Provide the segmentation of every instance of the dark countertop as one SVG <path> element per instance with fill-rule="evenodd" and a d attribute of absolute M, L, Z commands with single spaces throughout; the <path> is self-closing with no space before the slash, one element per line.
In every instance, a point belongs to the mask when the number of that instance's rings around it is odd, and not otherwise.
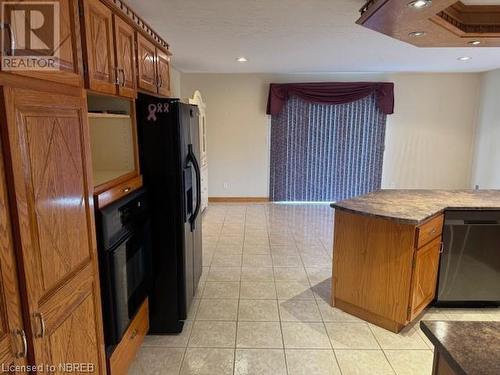
<path fill-rule="evenodd" d="M 495 375 L 500 374 L 500 322 L 477 322 L 455 321 L 424 321 L 420 323 L 423 332 L 445 358 L 449 364 L 457 374 L 478 375 Z"/>
<path fill-rule="evenodd" d="M 399 222 L 418 225 L 430 217 L 435 215 L 447 209 L 484 210 L 500 210 L 500 190 L 378 190 L 380 191 L 331 204 L 334 208 L 353 212 L 365 215 L 383 217 L 393 219 Z"/>

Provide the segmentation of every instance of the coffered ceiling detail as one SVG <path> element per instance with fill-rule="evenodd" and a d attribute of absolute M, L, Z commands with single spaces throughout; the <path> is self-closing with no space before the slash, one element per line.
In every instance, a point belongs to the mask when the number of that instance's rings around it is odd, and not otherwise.
<path fill-rule="evenodd" d="M 464 2 L 453 0 L 423 0 L 419 1 L 403 0 L 369 0 L 361 10 L 361 16 L 357 23 L 365 27 L 419 47 L 500 47 L 500 6 L 492 3 L 479 4 L 475 2 Z"/>

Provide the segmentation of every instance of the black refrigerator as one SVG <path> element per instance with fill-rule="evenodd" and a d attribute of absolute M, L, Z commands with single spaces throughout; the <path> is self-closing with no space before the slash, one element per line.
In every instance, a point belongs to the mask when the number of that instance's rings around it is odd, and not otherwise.
<path fill-rule="evenodd" d="M 152 287 L 149 298 L 150 308 L 150 334 L 169 334 L 181 332 L 202 273 L 202 233 L 200 212 L 201 190 L 199 161 L 199 133 L 198 108 L 175 99 L 165 99 L 140 94 L 136 103 L 140 164 L 145 186 L 149 192 L 150 198 L 153 251 L 152 258 L 153 264 Z"/>

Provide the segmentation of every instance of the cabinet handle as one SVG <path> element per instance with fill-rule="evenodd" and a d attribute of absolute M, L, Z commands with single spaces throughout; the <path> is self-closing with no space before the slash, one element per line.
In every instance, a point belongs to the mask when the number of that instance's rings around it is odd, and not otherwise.
<path fill-rule="evenodd" d="M 121 74 L 121 86 L 124 87 L 125 87 L 125 73 L 123 68 L 120 68 L 119 70 Z"/>
<path fill-rule="evenodd" d="M 16 43 L 12 29 L 9 23 L 5 22 L 0 22 L 0 29 L 4 29 L 8 31 L 9 37 L 9 44 L 10 50 L 4 52 L 10 52 L 12 55 L 13 53 L 12 52 L 14 51 Z"/>
<path fill-rule="evenodd" d="M 20 352 L 16 353 L 15 357 L 19 359 L 22 358 L 26 358 L 27 354 L 27 340 L 26 335 L 23 329 L 18 329 L 13 332 L 16 334 L 16 335 L 21 337 L 22 344 L 22 348 Z"/>
<path fill-rule="evenodd" d="M 439 252 L 441 255 L 444 251 L 444 242 L 441 242 L 440 250 Z"/>
<path fill-rule="evenodd" d="M 130 187 L 126 187 L 121 190 L 125 193 L 126 193 L 130 192 L 131 188 Z"/>
<path fill-rule="evenodd" d="M 121 85 L 120 80 L 120 68 L 116 67 L 115 68 L 115 84 L 119 86 Z"/>
<path fill-rule="evenodd" d="M 138 334 L 138 330 L 136 329 L 134 329 L 130 337 L 131 340 L 135 339 L 135 338 Z"/>
<path fill-rule="evenodd" d="M 40 333 L 36 334 L 35 333 L 35 338 L 44 338 L 46 333 L 46 327 L 43 315 L 42 313 L 35 313 L 34 316 L 39 320 L 41 331 L 40 329 Z"/>
<path fill-rule="evenodd" d="M 434 235 L 432 234 L 436 233 L 436 228 L 434 228 L 436 227 L 432 228 L 429 232 L 430 235 Z"/>
<path fill-rule="evenodd" d="M 160 89 L 163 85 L 163 80 L 161 75 L 159 75 L 159 80 L 158 87 L 160 87 Z"/>

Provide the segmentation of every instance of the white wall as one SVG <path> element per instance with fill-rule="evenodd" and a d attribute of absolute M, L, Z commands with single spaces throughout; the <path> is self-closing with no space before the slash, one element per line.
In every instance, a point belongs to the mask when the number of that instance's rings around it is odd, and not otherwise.
<path fill-rule="evenodd" d="M 413 75 L 399 74 L 391 77 L 395 83 L 395 94 L 396 106 L 394 115 L 388 116 L 386 142 L 386 152 L 384 156 L 383 187 L 388 188 L 457 189 L 469 188 L 470 184 L 474 143 L 474 133 L 477 120 L 477 110 L 479 97 L 480 75 L 476 74 L 423 74 Z"/>
<path fill-rule="evenodd" d="M 323 74 L 301 75 L 237 74 L 182 74 L 181 87 L 182 98 L 190 96 L 196 89 L 200 90 L 207 104 L 209 183 L 209 196 L 214 197 L 267 197 L 269 180 L 269 118 L 265 113 L 269 83 L 275 82 L 346 81 L 395 81 L 395 95 L 396 103 L 395 114 L 388 118 L 383 180 L 383 188 L 466 188 L 470 186 L 473 143 L 480 84 L 480 74 Z"/>
<path fill-rule="evenodd" d="M 500 70 L 496 70 L 490 72 L 484 73 L 481 78 L 481 91 L 477 130 L 472 185 L 478 185 L 483 189 L 500 189 L 500 85 Z"/>

